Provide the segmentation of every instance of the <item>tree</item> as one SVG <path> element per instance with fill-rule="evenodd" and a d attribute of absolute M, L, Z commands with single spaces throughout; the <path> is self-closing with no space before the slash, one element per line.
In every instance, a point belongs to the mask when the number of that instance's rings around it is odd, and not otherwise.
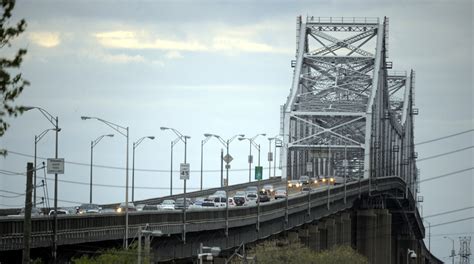
<path fill-rule="evenodd" d="M 317 264 L 343 264 L 347 263 L 354 264 L 368 264 L 368 259 L 359 254 L 350 247 L 344 246 L 333 248 L 327 251 L 315 252 L 306 247 L 300 243 L 290 242 L 286 240 L 273 240 L 269 241 L 265 241 L 256 245 L 256 246 L 248 251 L 248 256 L 255 256 L 256 263 L 263 264 L 285 263 L 292 264 L 312 263 Z M 233 259 L 233 264 L 240 263 L 241 259 Z"/>
<path fill-rule="evenodd" d="M 13 57 L 12 59 L 4 58 L 0 58 L 0 91 L 3 103 L 0 109 L 0 138 L 10 126 L 4 118 L 13 116 L 16 117 L 23 112 L 24 108 L 21 106 L 14 105 L 15 99 L 20 95 L 24 88 L 30 84 L 27 80 L 23 79 L 22 74 L 18 72 L 20 66 L 27 51 L 26 49 L 19 49 Z M 26 23 L 24 19 L 22 19 L 16 24 L 12 26 L 9 24 L 12 15 L 12 11 L 15 5 L 15 0 L 1 0 L 1 11 L 3 11 L 0 18 L 0 46 L 3 52 L 6 47 L 11 47 L 11 41 L 26 29 Z"/>

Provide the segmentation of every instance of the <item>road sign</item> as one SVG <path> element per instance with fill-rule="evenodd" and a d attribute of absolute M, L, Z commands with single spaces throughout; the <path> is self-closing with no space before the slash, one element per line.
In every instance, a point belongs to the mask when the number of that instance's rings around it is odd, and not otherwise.
<path fill-rule="evenodd" d="M 271 161 L 269 162 L 273 161 L 273 153 L 272 152 L 268 152 L 268 161 Z"/>
<path fill-rule="evenodd" d="M 51 159 L 47 159 L 47 173 L 50 174 L 64 174 L 64 159 L 62 158 L 55 159 L 53 158 L 49 158 Z"/>
<path fill-rule="evenodd" d="M 311 162 L 307 162 L 306 164 L 307 166 L 306 171 L 308 172 L 312 172 L 313 170 L 313 163 Z"/>
<path fill-rule="evenodd" d="M 233 158 L 230 154 L 226 154 L 223 158 L 223 159 L 228 165 L 233 159 Z"/>
<path fill-rule="evenodd" d="M 230 169 L 231 167 L 231 165 L 230 164 L 226 164 L 225 167 L 225 169 Z"/>
<path fill-rule="evenodd" d="M 261 166 L 255 166 L 255 180 L 262 180 L 263 171 L 263 167 Z"/>
<path fill-rule="evenodd" d="M 180 179 L 185 180 L 189 180 L 190 164 L 188 163 L 181 163 L 180 166 Z"/>
<path fill-rule="evenodd" d="M 253 157 L 254 156 L 250 155 L 248 157 L 248 163 L 253 163 Z"/>

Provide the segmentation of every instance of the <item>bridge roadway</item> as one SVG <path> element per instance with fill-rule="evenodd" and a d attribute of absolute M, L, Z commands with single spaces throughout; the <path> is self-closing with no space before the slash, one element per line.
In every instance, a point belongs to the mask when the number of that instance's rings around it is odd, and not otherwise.
<path fill-rule="evenodd" d="M 289 197 L 288 201 L 284 199 L 268 203 L 262 203 L 259 210 L 256 206 L 242 207 L 222 208 L 214 209 L 192 210 L 187 212 L 187 222 L 183 225 L 182 211 L 147 211 L 137 212 L 129 215 L 129 231 L 132 240 L 139 228 L 149 224 L 149 230 L 161 230 L 163 237 L 154 239 L 154 260 L 159 261 L 186 258 L 196 255 L 199 242 L 210 243 L 206 245 L 218 245 L 225 250 L 237 247 L 242 243 L 248 243 L 290 230 L 354 208 L 362 196 L 381 194 L 395 198 L 404 198 L 407 184 L 400 178 L 395 176 L 373 179 L 369 188 L 369 180 L 364 180 L 347 184 L 346 198 L 344 203 L 344 185 L 332 186 L 328 195 L 327 189 L 319 189 L 300 195 L 296 195 Z M 116 214 L 97 214 L 84 216 L 73 216 L 61 215 L 58 219 L 58 242 L 59 248 L 69 245 L 117 240 L 123 240 L 125 216 Z M 0 221 L 0 251 L 9 251 L 21 249 L 23 244 L 23 219 L 14 219 L 3 217 Z M 51 243 L 51 222 L 49 218 L 38 217 L 32 219 L 32 229 L 31 248 L 49 247 Z M 406 206 L 415 212 L 406 214 L 404 222 L 408 222 L 412 230 L 410 231 L 418 240 L 424 238 L 424 227 L 418 212 L 415 208 L 413 199 L 405 199 L 409 205 L 399 205 L 402 211 Z M 185 243 L 181 240 L 183 233 L 189 237 Z"/>

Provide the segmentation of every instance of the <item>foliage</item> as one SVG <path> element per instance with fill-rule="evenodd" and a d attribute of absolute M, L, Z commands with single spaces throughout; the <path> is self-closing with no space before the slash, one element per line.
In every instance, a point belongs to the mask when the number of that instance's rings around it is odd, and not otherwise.
<path fill-rule="evenodd" d="M 17 116 L 23 112 L 23 107 L 13 105 L 15 99 L 20 95 L 24 88 L 24 87 L 29 85 L 29 82 L 23 78 L 21 73 L 13 73 L 13 71 L 18 71 L 19 68 L 27 51 L 26 49 L 19 49 L 12 59 L 4 58 L 0 58 L 0 91 L 3 103 L 0 109 L 0 138 L 5 132 L 9 126 L 5 119 L 8 116 Z M 21 19 L 16 25 L 10 26 L 9 21 L 12 15 L 12 11 L 15 5 L 15 0 L 0 0 L 1 11 L 2 13 L 0 19 L 0 47 L 4 52 L 5 47 L 11 47 L 11 41 L 26 29 L 26 23 L 24 19 Z"/>
<path fill-rule="evenodd" d="M 127 250 L 121 249 L 110 249 L 100 252 L 99 251 L 97 256 L 90 256 L 84 255 L 79 258 L 74 258 L 70 261 L 75 264 L 118 264 L 137 263 L 137 248 L 135 243 Z"/>
<path fill-rule="evenodd" d="M 351 248 L 346 246 L 336 247 L 330 250 L 317 253 L 304 246 L 300 243 L 290 243 L 285 240 L 274 240 L 270 241 L 265 241 L 256 245 L 255 247 L 248 252 L 248 256 L 255 256 L 257 264 L 274 264 L 278 263 L 299 264 L 305 263 L 326 264 L 342 264 L 346 263 L 355 264 L 367 264 L 368 260 L 364 257 L 356 252 Z M 241 259 L 233 259 L 233 264 L 240 263 Z"/>

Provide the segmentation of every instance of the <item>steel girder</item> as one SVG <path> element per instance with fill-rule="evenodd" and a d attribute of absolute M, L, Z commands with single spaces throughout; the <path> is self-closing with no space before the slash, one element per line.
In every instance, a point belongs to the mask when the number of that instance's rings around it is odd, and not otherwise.
<path fill-rule="evenodd" d="M 281 134 L 283 138 L 282 159 L 283 178 L 297 179 L 302 175 L 318 177 L 331 176 L 346 176 L 350 179 L 369 178 L 396 175 L 403 177 L 415 189 L 417 171 L 415 163 L 416 154 L 413 147 L 413 115 L 417 112 L 413 107 L 414 73 L 387 71 L 391 63 L 387 62 L 388 32 L 388 19 L 384 19 L 382 23 L 376 18 L 323 18 L 310 16 L 304 22 L 301 17 L 297 18 L 297 44 L 292 87 L 286 103 L 282 107 Z"/>

